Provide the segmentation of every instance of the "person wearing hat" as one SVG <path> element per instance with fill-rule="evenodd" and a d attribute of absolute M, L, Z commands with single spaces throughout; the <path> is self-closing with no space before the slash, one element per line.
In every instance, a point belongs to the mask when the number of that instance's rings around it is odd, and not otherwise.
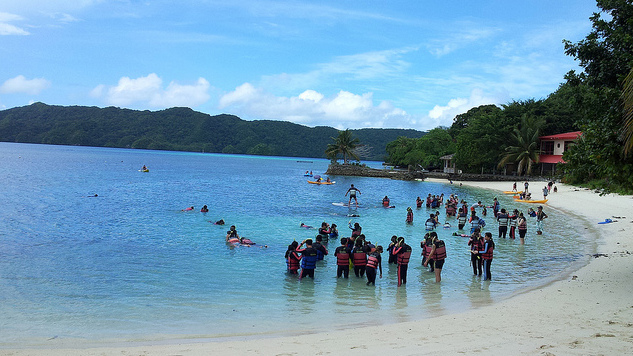
<path fill-rule="evenodd" d="M 537 233 L 538 235 L 542 235 L 543 229 L 543 220 L 547 218 L 547 214 L 543 211 L 543 207 L 539 206 L 537 209 L 536 215 L 537 221 Z"/>

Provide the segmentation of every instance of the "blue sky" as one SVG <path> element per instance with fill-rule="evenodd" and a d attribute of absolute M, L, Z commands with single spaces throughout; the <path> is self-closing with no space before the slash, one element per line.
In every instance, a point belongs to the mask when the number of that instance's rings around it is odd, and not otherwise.
<path fill-rule="evenodd" d="M 53 105 L 113 106 L 152 111 L 181 105 L 213 115 L 227 112 L 248 120 L 266 119 L 290 121 L 310 126 L 330 125 L 340 129 L 365 127 L 431 129 L 440 125 L 449 126 L 456 115 L 483 104 L 504 104 L 512 100 L 542 99 L 557 88 L 567 71 L 578 68 L 575 60 L 565 55 L 562 40 L 579 41 L 591 31 L 590 15 L 597 10 L 595 0 L 471 1 L 409 1 L 339 0 L 335 1 L 199 0 L 161 1 L 147 0 L 1 0 L 0 13 L 0 110 L 39 101 Z"/>

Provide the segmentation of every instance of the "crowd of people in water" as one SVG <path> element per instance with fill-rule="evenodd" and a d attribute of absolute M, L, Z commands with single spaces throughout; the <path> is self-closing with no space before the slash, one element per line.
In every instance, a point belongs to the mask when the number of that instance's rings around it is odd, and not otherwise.
<path fill-rule="evenodd" d="M 446 218 L 452 217 L 456 218 L 457 230 L 452 236 L 468 237 L 467 244 L 470 248 L 472 269 L 475 276 L 483 276 L 483 280 L 492 280 L 491 269 L 495 247 L 492 231 L 483 232 L 487 219 L 496 221 L 498 226 L 498 238 L 520 239 L 520 244 L 524 244 L 528 226 L 528 217 L 536 218 L 536 231 L 539 235 L 543 233 L 543 222 L 548 217 L 542 206 L 538 206 L 536 211 L 531 208 L 527 208 L 527 216 L 516 208 L 510 211 L 503 208 L 495 196 L 490 206 L 479 201 L 471 205 L 453 193 L 447 197 L 442 193 L 438 195 L 428 194 L 424 201 L 420 197 L 416 197 L 416 209 L 421 209 L 425 204 L 427 209 L 433 211 L 424 223 L 425 235 L 420 244 L 423 258 L 422 265 L 435 274 L 435 282 L 440 283 L 442 269 L 447 256 L 446 244 L 439 237 L 435 230 L 439 228 L 452 228 L 448 220 L 441 224 L 439 209 L 444 208 Z M 367 285 L 375 285 L 376 277 L 382 278 L 382 259 L 383 247 L 370 242 L 362 232 L 362 228 L 358 222 L 352 224 L 351 219 L 348 224 L 351 231 L 350 236 L 339 238 L 340 246 L 336 247 L 333 254 L 337 265 L 337 278 L 349 278 L 350 270 L 359 278 L 367 278 Z M 325 259 L 329 254 L 327 246 L 330 241 L 336 241 L 339 236 L 336 224 L 330 225 L 323 221 L 314 240 L 308 238 L 300 243 L 294 241 L 288 246 L 285 256 L 288 274 L 298 275 L 300 279 L 308 277 L 314 278 L 314 273 L 320 261 Z M 407 283 L 407 271 L 413 248 L 405 242 L 405 237 L 393 235 L 387 248 L 388 263 L 397 265 L 397 286 Z M 358 205 L 357 194 L 361 192 L 352 184 L 346 195 Z M 413 209 L 407 207 L 406 224 L 413 224 Z M 389 198 L 385 195 L 381 205 L 386 208 L 392 207 Z M 548 192 L 552 190 L 553 182 L 545 187 Z M 528 182 L 525 182 L 524 194 L 528 194 Z M 314 227 L 301 223 L 300 227 L 310 229 Z M 516 192 L 516 182 L 512 190 Z M 491 209 L 490 216 L 487 209 Z"/>

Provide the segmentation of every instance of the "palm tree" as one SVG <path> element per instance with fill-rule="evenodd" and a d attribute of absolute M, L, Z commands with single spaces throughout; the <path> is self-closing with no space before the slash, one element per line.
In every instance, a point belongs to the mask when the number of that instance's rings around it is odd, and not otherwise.
<path fill-rule="evenodd" d="M 331 159 L 336 159 L 339 154 L 343 154 L 344 164 L 348 164 L 348 156 L 357 160 L 361 160 L 355 150 L 359 146 L 360 140 L 356 138 L 352 138 L 352 134 L 350 130 L 346 129 L 345 131 L 339 131 L 339 134 L 337 138 L 332 137 L 333 143 L 328 144 L 325 152 L 327 157 Z"/>
<path fill-rule="evenodd" d="M 539 144 L 539 134 L 540 128 L 543 124 L 542 119 L 535 119 L 531 120 L 523 115 L 520 128 L 514 128 L 511 138 L 512 144 L 505 149 L 506 153 L 498 164 L 499 169 L 509 163 L 518 163 L 517 174 L 520 175 L 525 170 L 528 176 L 531 172 L 533 164 L 537 164 L 539 160 L 539 155 L 540 151 Z"/>
<path fill-rule="evenodd" d="M 624 104 L 624 120 L 623 131 L 622 136 L 624 140 L 624 151 L 627 155 L 633 148 L 633 67 L 624 80 L 624 84 L 622 94 L 622 100 Z"/>

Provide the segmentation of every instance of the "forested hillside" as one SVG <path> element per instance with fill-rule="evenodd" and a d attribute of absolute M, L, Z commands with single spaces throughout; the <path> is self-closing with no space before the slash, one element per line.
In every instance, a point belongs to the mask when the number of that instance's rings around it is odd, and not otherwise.
<path fill-rule="evenodd" d="M 0 111 L 0 141 L 30 143 L 167 150 L 304 157 L 324 158 L 327 145 L 339 134 L 333 127 L 309 127 L 283 121 L 245 121 L 236 116 L 223 114 L 214 116 L 198 112 L 188 108 L 173 108 L 160 111 L 140 111 L 110 107 L 104 108 L 76 106 L 53 106 L 39 103 Z M 394 129 L 361 129 L 352 131 L 365 147 L 363 159 L 382 160 L 386 157 L 385 146 L 400 136 L 415 138 L 423 137 L 424 132 L 414 130 Z"/>

